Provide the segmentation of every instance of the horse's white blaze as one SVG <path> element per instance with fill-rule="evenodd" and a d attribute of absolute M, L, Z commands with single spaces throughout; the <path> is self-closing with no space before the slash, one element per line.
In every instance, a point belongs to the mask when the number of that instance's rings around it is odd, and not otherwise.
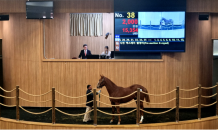
<path fill-rule="evenodd" d="M 142 115 L 141 118 L 140 122 L 143 122 L 143 118 L 144 119 Z"/>

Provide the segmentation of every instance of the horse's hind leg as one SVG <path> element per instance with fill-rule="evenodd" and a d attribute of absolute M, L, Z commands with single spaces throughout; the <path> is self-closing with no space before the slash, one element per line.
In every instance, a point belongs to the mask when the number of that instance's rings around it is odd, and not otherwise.
<path fill-rule="evenodd" d="M 143 115 L 143 111 L 140 110 L 141 120 L 140 118 L 140 123 L 142 123 L 144 118 Z M 144 109 L 143 104 L 143 102 L 140 102 L 140 109 L 144 110 L 142 109 Z"/>
<path fill-rule="evenodd" d="M 112 114 L 116 113 L 115 112 L 115 106 L 112 106 Z M 113 115 L 111 120 L 110 123 L 112 123 L 114 119 L 114 115 Z M 115 104 L 110 103 L 113 105 Z"/>
<path fill-rule="evenodd" d="M 117 114 L 121 114 L 120 113 L 120 107 L 119 106 L 115 107 L 117 108 Z M 121 120 L 120 115 L 118 115 L 118 125 L 120 125 Z M 117 105 L 120 105 L 118 104 L 114 103 Z"/>

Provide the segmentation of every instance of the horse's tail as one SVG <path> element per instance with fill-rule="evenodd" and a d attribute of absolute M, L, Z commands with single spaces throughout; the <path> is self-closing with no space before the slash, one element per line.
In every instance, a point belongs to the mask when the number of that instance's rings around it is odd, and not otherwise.
<path fill-rule="evenodd" d="M 150 103 L 150 99 L 148 94 L 145 94 L 145 98 L 146 102 Z M 146 93 L 148 93 L 147 89 L 143 87 L 142 86 L 142 91 Z"/>

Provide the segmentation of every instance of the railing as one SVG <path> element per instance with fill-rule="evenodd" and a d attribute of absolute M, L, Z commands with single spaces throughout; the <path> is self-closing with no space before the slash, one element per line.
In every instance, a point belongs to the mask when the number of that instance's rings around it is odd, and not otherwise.
<path fill-rule="evenodd" d="M 95 89 L 91 92 L 88 94 L 82 96 L 74 97 L 68 96 L 57 91 L 53 88 L 49 91 L 43 94 L 37 95 L 30 94 L 26 92 L 17 86 L 16 87 L 16 88 L 10 91 L 8 91 L 0 87 L 0 89 L 7 93 L 11 92 L 16 91 L 16 96 L 14 97 L 9 97 L 1 95 L 0 96 L 1 97 L 9 99 L 16 99 L 16 105 L 8 105 L 0 103 L 0 105 L 7 107 L 16 107 L 16 119 L 19 120 L 20 118 L 20 108 L 26 112 L 32 114 L 43 114 L 47 112 L 52 110 L 52 123 L 55 124 L 55 112 L 56 110 L 61 113 L 70 116 L 79 116 L 84 115 L 93 111 L 94 111 L 94 125 L 97 125 L 97 111 L 98 111 L 107 115 L 111 115 L 118 116 L 118 115 L 122 116 L 133 112 L 136 111 L 136 123 L 139 124 L 140 118 L 140 111 L 151 114 L 163 114 L 173 110 L 174 109 L 176 109 L 175 118 L 176 122 L 179 122 L 179 108 L 192 108 L 198 106 L 198 118 L 200 121 L 201 117 L 201 106 L 206 106 L 204 107 L 211 106 L 215 104 L 216 104 L 216 114 L 218 117 L 218 102 L 217 104 L 218 98 L 218 88 L 216 89 L 216 93 L 210 96 L 203 96 L 202 93 L 202 89 L 210 89 L 214 88 L 218 86 L 218 82 L 217 85 L 210 87 L 201 87 L 201 85 L 195 88 L 191 89 L 180 89 L 177 85 L 176 89 L 164 94 L 154 94 L 146 93 L 142 91 L 141 92 L 139 88 L 134 92 L 124 97 L 111 97 L 104 94 L 100 94 L 111 99 L 121 99 L 126 98 L 136 93 L 137 93 L 137 105 L 136 109 L 134 109 L 128 112 L 120 114 L 121 113 L 115 114 L 113 114 L 105 112 L 99 109 L 97 109 L 97 102 L 110 106 L 122 106 L 130 104 L 134 102 L 135 102 L 135 100 L 124 104 L 117 105 L 113 105 L 109 104 L 99 101 L 96 100 L 96 89 Z M 149 103 L 150 104 L 164 104 L 175 100 L 176 106 L 175 106 L 170 109 L 169 110 L 157 113 L 146 111 L 142 109 L 140 109 L 140 102 L 148 103 L 146 101 L 140 100 L 140 95 L 141 93 L 152 96 L 164 96 L 172 93 L 176 91 L 175 95 L 176 97 L 172 99 L 165 102 L 159 103 Z M 93 102 L 94 109 L 91 110 L 85 113 L 77 114 L 72 114 L 64 112 L 55 107 L 56 101 L 66 105 L 83 105 L 88 103 Z M 36 113 L 37 112 L 32 112 L 27 110 L 21 106 L 20 105 L 20 100 L 37 103 L 43 103 L 47 102 L 52 101 L 52 107 L 45 111 Z M 56 94 L 56 93 L 65 97 L 70 98 L 76 99 L 84 97 L 93 93 L 94 97 L 92 101 L 79 104 L 71 104 L 60 101 L 55 98 Z M 42 101 L 31 101 L 23 98 L 19 96 L 21 91 L 22 92 L 30 96 L 38 97 L 46 95 L 50 93 L 52 93 L 52 97 L 50 100 Z M 194 98 L 198 98 L 198 104 L 192 105 L 194 106 L 184 107 L 179 105 L 179 99 L 183 100 L 187 100 L 196 99 Z M 184 91 L 188 92 L 198 90 L 198 95 L 193 97 L 187 98 L 180 97 L 180 91 Z M 216 102 L 215 102 L 211 104 L 202 104 L 201 102 L 201 98 L 209 98 L 213 97 L 216 96 Z"/>

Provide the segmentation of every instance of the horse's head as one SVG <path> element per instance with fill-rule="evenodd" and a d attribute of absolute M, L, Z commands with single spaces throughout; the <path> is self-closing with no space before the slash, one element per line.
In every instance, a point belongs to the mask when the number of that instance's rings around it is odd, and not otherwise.
<path fill-rule="evenodd" d="M 99 75 L 102 77 L 99 79 L 98 85 L 97 83 L 97 88 L 103 88 L 101 87 L 105 86 L 106 82 L 105 81 L 105 77 L 103 75 Z"/>

